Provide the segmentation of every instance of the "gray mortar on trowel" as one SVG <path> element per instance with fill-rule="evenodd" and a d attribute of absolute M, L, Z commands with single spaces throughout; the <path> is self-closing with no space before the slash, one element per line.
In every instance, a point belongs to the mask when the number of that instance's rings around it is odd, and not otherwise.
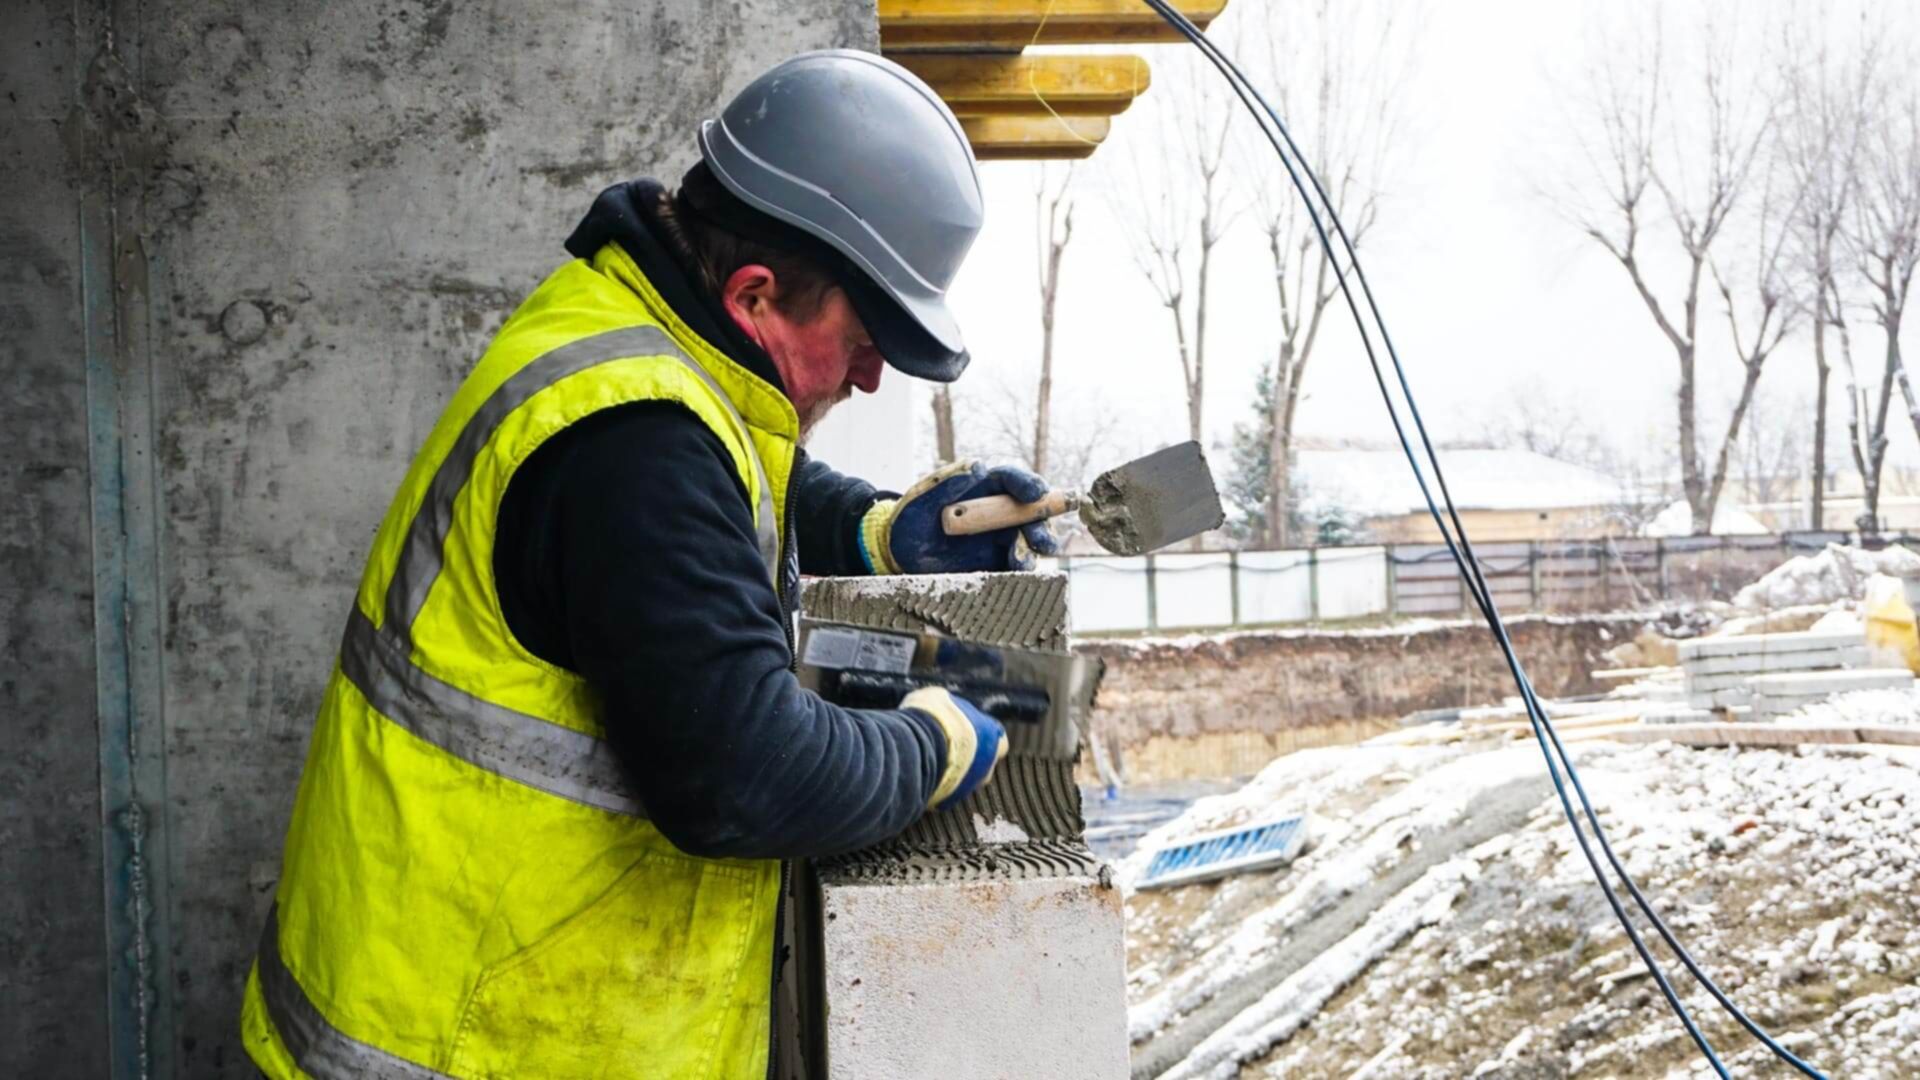
<path fill-rule="evenodd" d="M 1189 443 L 1166 449 L 1100 475 L 1090 487 L 1079 508 L 1081 521 L 1100 546 L 1117 555 L 1141 555 L 1220 526 L 1225 516 L 1210 470 L 1197 443 Z"/>

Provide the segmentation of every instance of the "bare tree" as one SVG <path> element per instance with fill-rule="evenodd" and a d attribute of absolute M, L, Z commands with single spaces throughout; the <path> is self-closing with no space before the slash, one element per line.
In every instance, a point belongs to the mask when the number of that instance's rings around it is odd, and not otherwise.
<path fill-rule="evenodd" d="M 957 461 L 956 436 L 954 422 L 954 402 L 950 385 L 939 384 L 934 387 L 930 400 L 934 426 L 936 446 L 936 462 L 942 464 Z"/>
<path fill-rule="evenodd" d="M 1056 185 L 1051 182 L 1049 168 L 1043 164 L 1037 175 L 1035 190 L 1035 216 L 1041 308 L 1042 343 L 1030 467 L 1045 476 L 1048 468 L 1056 309 L 1063 255 L 1071 239 L 1074 204 L 1068 197 L 1073 175 L 1073 165 L 1068 163 Z"/>
<path fill-rule="evenodd" d="M 1208 333 L 1208 293 L 1214 253 L 1235 213 L 1233 185 L 1227 167 L 1229 140 L 1235 114 L 1217 77 L 1197 56 L 1181 53 L 1170 56 L 1172 72 L 1157 81 L 1169 85 L 1135 109 L 1150 112 L 1156 129 L 1152 137 L 1127 139 L 1129 152 L 1111 189 L 1116 199 L 1115 211 L 1124 224 L 1133 260 L 1166 311 L 1173 326 L 1185 394 L 1190 438 L 1202 441 Z"/>
<path fill-rule="evenodd" d="M 1887 451 L 1886 427 L 1892 388 L 1897 385 L 1916 433 L 1920 435 L 1920 405 L 1903 363 L 1900 334 L 1916 268 L 1920 263 L 1920 91 L 1903 71 L 1898 85 L 1886 85 L 1877 98 L 1883 109 L 1863 142 L 1859 193 L 1841 235 L 1870 294 L 1869 309 L 1885 340 L 1879 397 L 1869 431 L 1859 431 L 1864 391 L 1856 389 L 1850 431 L 1856 464 L 1860 468 L 1868 503 L 1862 529 L 1878 529 L 1879 474 Z M 1851 369 L 1851 347 L 1846 355 Z"/>
<path fill-rule="evenodd" d="M 1784 408 L 1772 395 L 1761 393 L 1754 396 L 1747 421 L 1740 436 L 1736 459 L 1738 494 L 1743 503 L 1762 506 L 1786 503 L 1798 495 L 1804 464 L 1801 451 L 1805 431 L 1799 420 L 1805 400 L 1789 402 Z"/>
<path fill-rule="evenodd" d="M 1486 433 L 1488 445 L 1495 447 L 1516 447 L 1554 459 L 1609 472 L 1620 461 L 1593 421 L 1594 410 L 1571 391 L 1558 390 L 1543 380 L 1534 379 L 1516 386 L 1499 404 L 1493 406 L 1476 426 Z"/>
<path fill-rule="evenodd" d="M 1056 417 L 1049 436 L 1052 442 L 1047 477 L 1058 487 L 1083 488 L 1095 473 L 1116 463 L 1129 452 L 1117 415 L 1097 393 L 1074 394 Z M 962 427 L 968 435 L 959 448 L 967 456 L 1021 462 L 1031 466 L 1034 461 L 1033 386 L 998 379 L 987 382 L 960 402 L 966 422 Z"/>
<path fill-rule="evenodd" d="M 1791 220 L 1795 251 L 1794 270 L 1811 325 L 1816 381 L 1813 427 L 1809 526 L 1816 531 L 1824 528 L 1829 381 L 1832 367 L 1828 351 L 1828 331 L 1845 329 L 1846 305 L 1842 299 L 1841 230 L 1850 218 L 1859 183 L 1858 169 L 1877 57 L 1878 35 L 1870 25 L 1850 57 L 1837 55 L 1816 19 L 1815 26 L 1793 26 L 1783 37 L 1780 54 L 1787 92 L 1777 135 L 1777 155 L 1800 192 L 1799 212 Z"/>
<path fill-rule="evenodd" d="M 1760 155 L 1775 112 L 1757 80 L 1745 77 L 1735 62 L 1742 49 L 1727 24 L 1708 20 L 1690 76 L 1670 80 L 1668 72 L 1677 67 L 1656 20 L 1650 37 L 1628 46 L 1609 42 L 1593 72 L 1591 134 L 1585 141 L 1587 207 L 1573 210 L 1578 225 L 1623 267 L 1644 305 L 1673 350 L 1678 366 L 1677 420 L 1681 483 L 1696 529 L 1709 528 L 1725 476 L 1726 461 L 1746 408 L 1738 403 L 1708 468 L 1699 434 L 1697 361 L 1701 345 L 1700 296 L 1728 226 L 1752 188 Z M 1756 280 L 1760 311 L 1750 338 L 1739 344 L 1746 398 L 1789 319 L 1778 290 L 1784 287 L 1777 240 L 1771 246 L 1762 240 Z M 1652 280 L 1643 243 L 1655 227 L 1662 227 L 1687 271 L 1680 287 L 1663 289 Z"/>
<path fill-rule="evenodd" d="M 1410 70 L 1408 42 L 1417 33 L 1404 33 L 1392 9 L 1381 4 L 1319 2 L 1312 4 L 1264 4 L 1249 10 L 1240 38 L 1270 98 L 1294 131 L 1355 246 L 1361 246 L 1377 221 L 1382 189 L 1401 148 L 1403 81 Z M 1252 185 L 1253 205 L 1265 234 L 1279 310 L 1279 336 L 1273 365 L 1271 414 L 1264 425 L 1268 433 L 1265 543 L 1277 547 L 1291 543 L 1290 487 L 1294 424 L 1304 379 L 1328 307 L 1337 294 L 1338 278 L 1293 187 L 1279 178 L 1264 137 L 1254 133 L 1243 139 L 1251 176 L 1272 178 Z"/>
<path fill-rule="evenodd" d="M 1708 482 L 1707 509 L 1708 521 L 1723 491 L 1728 472 L 1730 454 L 1755 397 L 1764 364 L 1792 329 L 1805 306 L 1792 295 L 1788 243 L 1791 233 L 1785 224 L 1798 214 L 1801 192 L 1791 189 L 1783 192 L 1776 184 L 1782 177 L 1770 167 L 1764 177 L 1758 213 L 1753 216 L 1756 239 L 1749 289 L 1752 295 L 1736 298 L 1735 289 L 1716 261 L 1710 264 L 1715 284 L 1722 298 L 1734 352 L 1742 367 L 1742 380 Z M 1750 305 L 1754 311 L 1752 321 L 1743 334 L 1741 310 Z M 1695 510 L 1696 529 L 1701 520 Z"/>

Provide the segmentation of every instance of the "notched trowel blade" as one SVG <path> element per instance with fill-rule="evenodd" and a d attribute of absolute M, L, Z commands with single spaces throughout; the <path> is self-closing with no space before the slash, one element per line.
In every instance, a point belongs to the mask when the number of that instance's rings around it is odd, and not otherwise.
<path fill-rule="evenodd" d="M 1199 442 L 1191 441 L 1160 450 L 1100 475 L 1089 488 L 1080 506 L 1080 519 L 1097 542 L 1116 555 L 1136 555 L 1153 551 L 1222 525 L 1225 516 L 1215 483 Z"/>

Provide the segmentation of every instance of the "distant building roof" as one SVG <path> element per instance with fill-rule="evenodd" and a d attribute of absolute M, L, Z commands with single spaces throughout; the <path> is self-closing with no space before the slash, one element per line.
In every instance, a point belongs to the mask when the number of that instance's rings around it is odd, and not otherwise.
<path fill-rule="evenodd" d="M 1543 510 L 1606 506 L 1622 499 L 1622 483 L 1604 473 L 1527 450 L 1513 449 L 1438 450 L 1438 456 L 1456 507 L 1462 510 Z M 1296 473 L 1303 490 L 1302 501 L 1310 508 L 1338 508 L 1361 518 L 1393 516 L 1427 509 L 1406 459 L 1400 450 L 1300 450 L 1296 454 Z M 1437 503 L 1440 493 L 1429 472 L 1428 479 Z"/>

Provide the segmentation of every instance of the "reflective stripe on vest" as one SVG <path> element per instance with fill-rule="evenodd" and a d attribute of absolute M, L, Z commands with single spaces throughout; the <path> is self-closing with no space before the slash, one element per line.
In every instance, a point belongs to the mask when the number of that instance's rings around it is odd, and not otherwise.
<path fill-rule="evenodd" d="M 398 564 L 385 592 L 385 623 L 377 629 L 355 605 L 342 645 L 341 670 L 375 710 L 418 737 L 461 761 L 548 793 L 616 813 L 645 816 L 615 756 L 603 739 L 486 701 L 447 683 L 412 663 L 411 629 L 442 566 L 456 499 L 499 423 L 541 390 L 595 365 L 638 356 L 664 356 L 677 360 L 706 384 L 740 429 L 759 488 L 756 539 L 771 579 L 777 581 L 778 539 L 771 486 L 743 418 L 715 380 L 655 326 L 635 326 L 572 341 L 533 360 L 499 386 L 475 412 L 440 465 L 408 529 Z"/>
<path fill-rule="evenodd" d="M 282 1042 L 298 1069 L 310 1076 L 327 1080 L 364 1077 L 368 1080 L 449 1080 L 445 1075 L 353 1038 L 332 1025 L 310 1000 L 282 960 L 278 946 L 277 905 L 270 910 L 257 956 L 257 971 L 263 1001 Z"/>

